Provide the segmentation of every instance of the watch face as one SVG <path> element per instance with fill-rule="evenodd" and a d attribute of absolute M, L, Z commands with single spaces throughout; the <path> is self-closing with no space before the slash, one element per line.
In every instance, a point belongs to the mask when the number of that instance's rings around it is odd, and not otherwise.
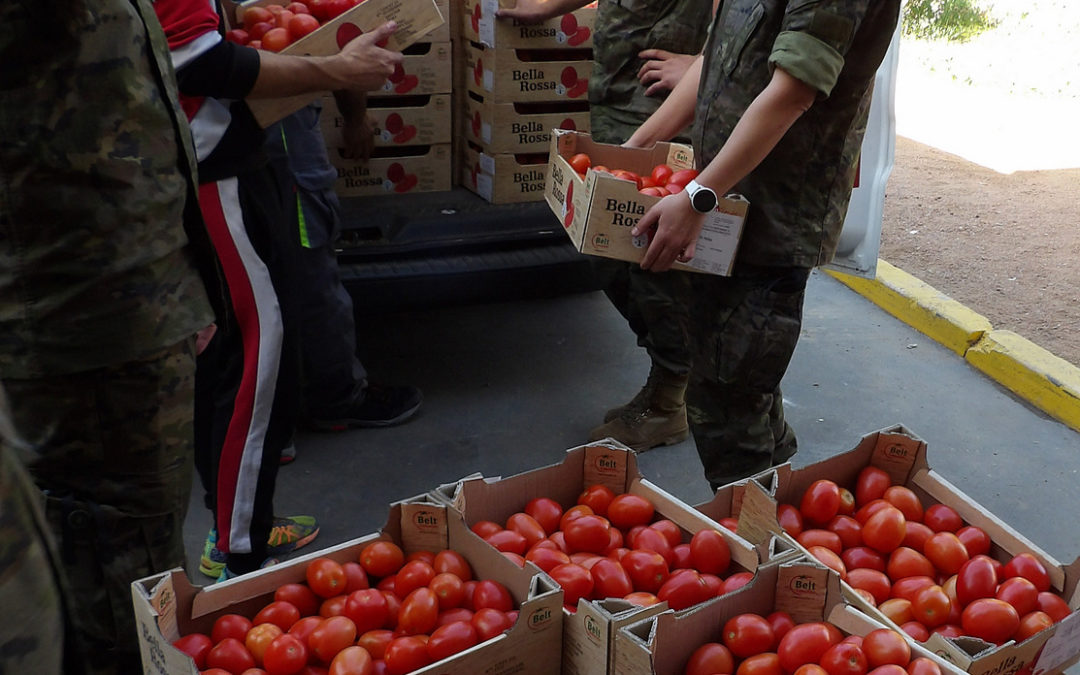
<path fill-rule="evenodd" d="M 717 201 L 714 193 L 709 188 L 700 188 L 692 195 L 692 202 L 694 207 L 697 211 L 705 213 L 713 210 L 716 206 Z"/>

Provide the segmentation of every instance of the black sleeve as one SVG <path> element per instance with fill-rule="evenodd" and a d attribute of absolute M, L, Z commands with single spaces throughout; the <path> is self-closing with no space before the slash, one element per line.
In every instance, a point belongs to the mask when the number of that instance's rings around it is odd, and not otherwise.
<path fill-rule="evenodd" d="M 251 91 L 259 74 L 260 62 L 257 50 L 228 41 L 223 40 L 177 72 L 177 79 L 180 92 L 190 96 L 204 96 L 227 99 L 239 99 L 244 97 Z"/>

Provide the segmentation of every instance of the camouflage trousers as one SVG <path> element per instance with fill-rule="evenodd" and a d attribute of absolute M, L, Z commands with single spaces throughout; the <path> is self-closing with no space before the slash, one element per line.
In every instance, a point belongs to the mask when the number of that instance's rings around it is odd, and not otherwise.
<path fill-rule="evenodd" d="M 626 320 L 638 339 L 638 344 L 646 350 L 653 363 L 679 375 L 687 375 L 690 371 L 693 359 L 689 333 L 690 329 L 689 300 L 690 285 L 688 275 L 682 272 L 655 273 L 642 270 L 637 263 L 598 257 L 589 257 L 594 273 L 612 304 Z M 637 128 L 641 121 L 630 114 L 595 105 L 590 111 L 591 135 L 599 142 L 616 144 L 624 142 Z"/>
<path fill-rule="evenodd" d="M 140 360 L 87 372 L 29 380 L 10 380 L 4 383 L 9 392 L 15 429 L 27 446 L 19 452 L 38 488 L 44 493 L 46 519 L 56 541 L 69 587 L 73 622 L 93 673 L 129 674 L 141 671 L 130 586 L 135 579 L 184 565 L 182 528 L 191 489 L 193 457 L 194 340 L 190 339 Z M 23 610 L 18 603 L 4 607 L 16 616 Z"/>
<path fill-rule="evenodd" d="M 803 302 L 809 270 L 804 268 L 742 268 L 733 278 L 692 273 L 693 313 L 697 320 L 695 362 L 687 392 L 688 418 L 705 475 L 713 489 L 786 461 L 797 451 L 795 433 L 785 420 L 780 384 L 790 362 L 801 331 Z"/>

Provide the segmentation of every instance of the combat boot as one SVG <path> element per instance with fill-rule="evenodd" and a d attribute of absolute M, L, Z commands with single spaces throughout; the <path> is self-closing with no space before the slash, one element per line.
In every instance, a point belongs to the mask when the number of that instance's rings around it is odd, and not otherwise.
<path fill-rule="evenodd" d="M 637 397 L 617 412 L 614 418 L 595 428 L 589 434 L 590 442 L 611 437 L 641 453 L 661 445 L 672 445 L 688 438 L 689 430 L 686 413 L 685 396 L 688 376 L 675 374 L 659 367 L 654 367 L 645 386 L 639 394 L 641 398 L 639 405 L 634 405 Z"/>
<path fill-rule="evenodd" d="M 603 417 L 604 424 L 610 422 L 621 416 L 640 413 L 648 407 L 658 382 L 661 378 L 661 373 L 665 370 L 661 367 L 653 364 L 650 369 L 646 382 L 643 386 L 628 403 L 608 410 Z"/>

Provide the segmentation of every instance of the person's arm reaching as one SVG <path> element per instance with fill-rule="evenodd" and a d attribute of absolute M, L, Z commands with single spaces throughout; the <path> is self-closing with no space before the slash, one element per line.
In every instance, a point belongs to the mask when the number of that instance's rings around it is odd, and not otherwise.
<path fill-rule="evenodd" d="M 367 111 L 367 92 L 354 90 L 337 90 L 332 93 L 343 120 L 342 134 L 347 158 L 358 159 L 368 160 L 374 147 L 374 125 Z"/>
<path fill-rule="evenodd" d="M 697 182 L 714 190 L 721 197 L 760 164 L 790 128 L 815 101 L 819 91 L 776 67 L 768 85 L 752 102 L 743 114 L 727 141 L 710 163 L 698 174 Z M 692 258 L 705 216 L 695 211 L 686 193 L 678 193 L 664 198 L 645 214 L 633 229 L 631 234 L 640 235 L 655 225 L 657 231 L 640 264 L 643 269 L 666 271 L 675 261 L 685 262 Z"/>
<path fill-rule="evenodd" d="M 646 87 L 645 96 L 652 96 L 673 90 L 697 57 L 696 55 L 675 53 L 660 49 L 648 49 L 640 51 L 638 56 L 646 61 L 638 71 L 638 79 L 642 86 Z"/>
<path fill-rule="evenodd" d="M 630 137 L 623 145 L 627 147 L 650 147 L 657 142 L 669 140 L 686 127 L 693 119 L 696 103 L 703 58 L 698 56 L 687 70 L 684 76 L 661 105 Z"/>
<path fill-rule="evenodd" d="M 512 8 L 501 8 L 496 11 L 496 17 L 502 19 L 513 19 L 525 24 L 538 23 L 554 17 L 566 14 L 589 4 L 593 0 L 517 0 L 516 6 Z"/>

